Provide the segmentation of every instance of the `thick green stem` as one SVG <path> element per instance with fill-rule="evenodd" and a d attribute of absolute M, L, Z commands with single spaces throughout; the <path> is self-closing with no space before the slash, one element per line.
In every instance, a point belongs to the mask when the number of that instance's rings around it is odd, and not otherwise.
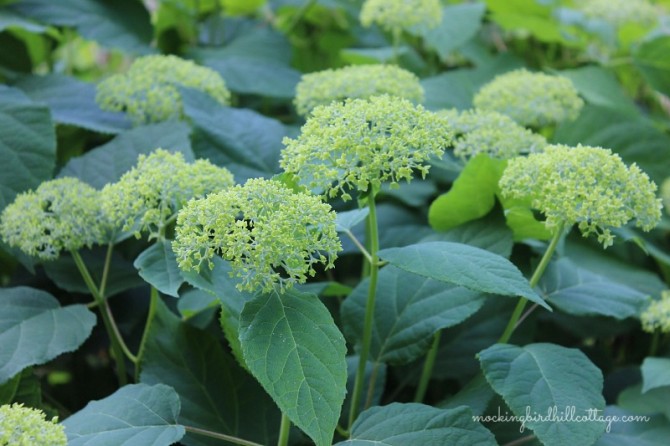
<path fill-rule="evenodd" d="M 434 335 L 432 344 L 426 356 L 422 373 L 416 393 L 414 401 L 418 403 L 422 402 L 425 396 L 428 385 L 434 366 L 438 351 L 441 333 L 439 330 Z"/>
<path fill-rule="evenodd" d="M 289 418 L 282 412 L 282 415 L 280 427 L 279 437 L 277 445 L 280 446 L 287 446 L 289 438 L 291 422 Z"/>
<path fill-rule="evenodd" d="M 348 429 L 350 430 L 354 420 L 356 419 L 359 403 L 362 393 L 364 383 L 365 371 L 371 343 L 377 282 L 379 267 L 377 252 L 379 248 L 378 229 L 375 200 L 375 195 L 373 191 L 370 195 L 368 202 L 369 210 L 368 220 L 370 239 L 370 247 L 369 251 L 370 257 L 370 270 L 368 294 L 365 315 L 363 336 L 358 367 L 355 378 L 349 415 Z"/>
<path fill-rule="evenodd" d="M 555 251 L 559 241 L 563 233 L 564 224 L 559 224 L 551 241 L 540 262 L 534 272 L 529 282 L 531 288 L 535 288 L 539 282 Z M 499 343 L 506 343 L 508 342 L 517 326 L 517 323 L 522 314 L 527 302 L 526 298 L 520 298 L 510 319 L 506 328 L 498 342 Z"/>
<path fill-rule="evenodd" d="M 218 439 L 242 446 L 264 446 L 260 444 L 250 441 L 227 435 L 190 426 L 183 425 L 186 432 L 192 433 L 216 439 Z"/>
<path fill-rule="evenodd" d="M 151 326 L 156 313 L 157 305 L 159 299 L 159 295 L 157 289 L 152 286 L 150 292 L 150 300 L 149 309 L 144 329 L 137 356 L 136 363 L 135 379 L 138 380 L 139 378 L 139 374 L 141 361 L 144 353 L 146 344 Z"/>
<path fill-rule="evenodd" d="M 648 356 L 655 356 L 657 352 L 659 344 L 660 338 L 660 331 L 656 330 L 653 334 Z"/>

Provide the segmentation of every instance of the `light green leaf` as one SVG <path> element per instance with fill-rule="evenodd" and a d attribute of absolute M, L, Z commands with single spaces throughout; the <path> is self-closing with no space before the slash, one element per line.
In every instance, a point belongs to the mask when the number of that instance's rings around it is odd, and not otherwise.
<path fill-rule="evenodd" d="M 351 210 L 337 213 L 336 222 L 336 230 L 339 232 L 345 232 L 349 231 L 353 227 L 357 225 L 361 222 L 368 216 L 369 212 L 369 208 L 365 207 L 365 208 Z"/>
<path fill-rule="evenodd" d="M 633 59 L 634 63 L 648 82 L 653 88 L 666 95 L 670 95 L 670 59 L 667 54 L 670 54 L 670 36 L 665 35 L 642 43 L 633 54 Z"/>
<path fill-rule="evenodd" d="M 47 29 L 47 27 L 41 25 L 13 11 L 6 9 L 2 9 L 0 12 L 0 31 L 3 31 L 9 28 L 20 28 L 33 33 L 44 33 Z"/>
<path fill-rule="evenodd" d="M 486 295 L 424 277 L 390 266 L 380 270 L 377 288 L 377 297 L 373 319 L 373 335 L 370 351 L 370 359 L 379 362 L 398 364 L 406 364 L 419 357 L 426 352 L 432 340 L 433 334 L 444 328 L 458 324 L 476 312 L 484 303 Z M 369 278 L 359 284 L 344 302 L 341 308 L 343 326 L 348 339 L 359 345 L 363 334 Z"/>
<path fill-rule="evenodd" d="M 504 198 L 498 194 L 499 200 L 503 206 L 507 225 L 513 232 L 515 241 L 521 241 L 527 239 L 544 240 L 548 240 L 552 238 L 552 234 L 546 227 L 544 223 L 536 219 L 531 209 L 529 200 L 514 198 Z"/>
<path fill-rule="evenodd" d="M 165 294 L 175 297 L 179 297 L 178 290 L 181 285 L 184 281 L 177 263 L 176 258 L 171 246 L 171 242 L 167 240 L 158 240 L 138 256 L 134 263 L 134 267 L 139 271 L 139 275 L 147 282 L 159 291 Z"/>
<path fill-rule="evenodd" d="M 602 434 L 606 427 L 604 422 L 592 421 L 580 422 L 576 421 L 548 422 L 532 418 L 533 414 L 545 416 L 555 407 L 559 414 L 574 410 L 577 416 L 587 417 L 590 410 L 602 411 L 606 405 L 602 395 L 603 379 L 601 371 L 579 350 L 566 348 L 553 344 L 540 343 L 519 347 L 507 344 L 496 344 L 479 353 L 479 358 L 485 377 L 497 393 L 501 395 L 516 416 L 526 416 L 530 410 L 531 417 L 526 421 L 525 426 L 533 430 L 538 439 L 546 446 L 563 446 L 567 444 L 593 444 Z"/>
<path fill-rule="evenodd" d="M 168 446 L 180 440 L 185 432 L 183 426 L 177 424 L 180 408 L 179 397 L 172 388 L 162 384 L 150 386 L 144 384 L 126 385 L 106 398 L 88 403 L 83 409 L 63 421 L 68 439 L 68 446 L 82 446 L 95 444 L 97 446 Z"/>
<path fill-rule="evenodd" d="M 274 293 L 259 296 L 245 305 L 240 319 L 240 340 L 246 363 L 250 371 L 273 398 L 284 414 L 319 446 L 331 445 L 345 395 L 347 372 L 345 341 L 327 309 L 316 296 L 289 291 L 281 295 Z"/>
<path fill-rule="evenodd" d="M 351 439 L 339 443 L 335 446 L 367 446 L 371 445 L 388 446 L 405 446 L 409 445 L 436 446 L 448 445 L 453 446 L 497 446 L 494 436 L 484 427 L 474 421 L 469 408 L 463 407 L 447 410 L 439 409 L 421 404 L 409 403 L 410 404 L 393 403 L 389 405 L 373 407 L 360 414 L 352 427 Z"/>
<path fill-rule="evenodd" d="M 637 384 L 626 389 L 619 394 L 616 404 L 622 408 L 637 414 L 645 415 L 662 414 L 670 420 L 670 406 L 667 401 L 670 401 L 670 386 L 657 387 L 642 393 L 642 384 Z"/>
<path fill-rule="evenodd" d="M 442 59 L 446 59 L 450 54 L 476 35 L 481 27 L 481 22 L 486 9 L 486 5 L 482 3 L 468 3 L 452 5 L 443 8 L 443 19 L 438 27 L 423 32 L 425 44 L 437 51 Z"/>
<path fill-rule="evenodd" d="M 614 74 L 604 68 L 596 66 L 586 66 L 580 68 L 565 70 L 558 72 L 559 75 L 567 78 L 571 81 L 582 97 L 590 104 L 609 108 L 624 112 L 630 115 L 639 115 L 639 110 L 631 98 L 627 96 L 621 85 Z"/>
<path fill-rule="evenodd" d="M 400 248 L 389 248 L 378 252 L 379 257 L 404 270 L 440 281 L 451 283 L 477 291 L 515 297 L 520 296 L 551 310 L 544 300 L 535 293 L 521 273 L 511 262 L 504 258 L 485 250 L 460 243 L 444 242 L 426 242 L 407 246 Z"/>
<path fill-rule="evenodd" d="M 7 381 L 28 366 L 43 364 L 64 353 L 76 350 L 89 336 L 96 322 L 96 316 L 83 305 L 70 305 L 62 308 L 54 297 L 43 291 L 26 287 L 0 288 L 0 371 L 0 384 Z"/>
<path fill-rule="evenodd" d="M 648 357 L 644 359 L 641 369 L 643 381 L 642 393 L 646 393 L 648 391 L 659 387 L 670 386 L 670 358 L 662 358 Z"/>
<path fill-rule="evenodd" d="M 640 416 L 615 406 L 608 406 L 602 415 L 608 419 L 613 420 L 621 420 L 626 419 L 626 422 L 618 421 L 613 421 L 610 425 L 610 429 L 596 442 L 594 446 L 657 446 L 665 444 L 670 436 L 670 421 L 661 416 L 650 417 Z"/>

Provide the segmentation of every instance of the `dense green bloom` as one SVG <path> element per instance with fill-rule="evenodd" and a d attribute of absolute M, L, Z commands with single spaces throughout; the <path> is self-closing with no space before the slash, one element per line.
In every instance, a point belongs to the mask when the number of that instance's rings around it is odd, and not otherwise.
<path fill-rule="evenodd" d="M 430 168 L 424 163 L 432 156 L 440 157 L 451 142 L 451 134 L 448 121 L 404 99 L 384 95 L 363 99 L 349 99 L 344 102 L 315 108 L 302 129 L 298 139 L 285 138 L 280 165 L 289 173 L 295 174 L 303 185 L 312 190 L 322 191 L 332 197 L 342 194 L 344 200 L 352 198 L 344 189 L 356 188 L 361 191 L 367 191 L 372 186 L 377 189 L 384 181 L 412 180 L 412 169 L 418 169 L 424 177 Z"/>
<path fill-rule="evenodd" d="M 0 446 L 67 446 L 67 439 L 62 425 L 57 424 L 57 418 L 54 418 L 50 421 L 45 419 L 45 414 L 41 411 L 36 409 L 25 407 L 22 404 L 0 405 Z"/>
<path fill-rule="evenodd" d="M 127 231 L 133 231 L 138 238 L 141 232 L 149 232 L 149 238 L 163 235 L 164 228 L 175 218 L 177 213 L 189 199 L 203 197 L 208 193 L 227 188 L 234 184 L 233 176 L 227 169 L 215 166 L 206 160 L 198 160 L 193 163 L 187 163 L 180 152 L 172 153 L 162 149 L 158 149 L 149 155 L 140 155 L 136 166 L 122 176 L 118 182 L 105 186 L 102 192 L 104 206 L 115 227 Z"/>
<path fill-rule="evenodd" d="M 175 56 L 151 55 L 136 59 L 126 73 L 109 77 L 98 85 L 96 100 L 103 109 L 113 111 L 126 111 L 136 125 L 181 118 L 183 114 L 182 101 L 179 86 L 195 89 L 208 94 L 220 103 L 225 105 L 229 104 L 230 94 L 224 81 L 218 73 L 211 69 L 199 66 L 192 62 Z"/>
<path fill-rule="evenodd" d="M 26 254 L 45 260 L 53 260 L 59 257 L 61 251 L 72 251 L 98 243 L 104 243 L 109 227 L 109 220 L 102 207 L 100 192 L 77 179 L 67 177 L 44 182 L 34 191 L 25 192 L 17 196 L 14 202 L 7 206 L 0 217 L 0 235 L 11 247 L 17 247 Z"/>
<path fill-rule="evenodd" d="M 274 180 L 252 179 L 245 183 L 198 200 L 191 200 L 179 214 L 173 248 L 182 269 L 199 271 L 203 264 L 213 268 L 211 260 L 216 254 L 231 262 L 234 275 L 242 280 L 237 288 L 250 291 L 272 291 L 278 284 L 280 291 L 291 287 L 296 283 L 302 283 L 315 274 L 314 264 L 322 263 L 331 268 L 341 247 L 335 228 L 335 213 L 319 197 L 303 193 L 296 193 Z"/>
<path fill-rule="evenodd" d="M 368 27 L 374 22 L 384 29 L 389 30 L 406 30 L 415 26 L 425 26 L 429 28 L 434 28 L 442 21 L 442 8 L 439 0 L 366 0 L 361 9 L 360 19 L 363 26 Z"/>
<path fill-rule="evenodd" d="M 662 291 L 661 299 L 652 302 L 640 316 L 643 330 L 650 333 L 656 332 L 657 330 L 663 333 L 670 333 L 670 290 Z"/>
<path fill-rule="evenodd" d="M 580 9 L 589 17 L 601 19 L 615 26 L 619 26 L 628 23 L 637 23 L 647 25 L 656 23 L 659 13 L 655 6 L 647 0 L 583 0 L 578 3 Z"/>
<path fill-rule="evenodd" d="M 304 75 L 296 88 L 295 104 L 299 114 L 306 115 L 315 107 L 321 105 L 328 105 L 334 101 L 342 101 L 348 98 L 358 98 L 365 99 L 375 95 L 388 94 L 404 98 L 416 103 L 423 102 L 424 92 L 418 78 L 413 73 L 393 65 L 357 65 L 336 69 L 330 69 L 319 72 Z"/>
<path fill-rule="evenodd" d="M 525 69 L 520 69 L 498 76 L 481 88 L 474 98 L 474 104 L 476 108 L 481 110 L 496 111 L 510 117 L 520 124 L 526 126 L 541 127 L 576 118 L 584 104 L 571 81 L 563 77 L 530 72 Z"/>
<path fill-rule="evenodd" d="M 662 201 L 666 212 L 670 213 L 670 178 L 666 178 L 662 184 L 660 190 Z"/>
<path fill-rule="evenodd" d="M 636 225 L 646 231 L 651 230 L 660 220 L 661 202 L 655 197 L 656 185 L 634 164 L 627 168 L 619 156 L 606 149 L 596 147 L 580 146 L 573 148 L 561 145 L 555 145 L 546 147 L 544 152 L 530 155 L 526 158 L 517 158 L 510 161 L 500 181 L 503 196 L 515 198 L 530 198 L 532 207 L 542 212 L 546 217 L 547 228 L 555 228 L 561 224 L 578 224 L 583 235 L 596 234 L 605 248 L 613 243 L 613 236 L 607 227 L 620 227 L 635 218 Z"/>
<path fill-rule="evenodd" d="M 539 152 L 547 145 L 545 138 L 519 125 L 509 117 L 496 112 L 492 112 L 477 110 L 470 110 L 462 112 L 455 110 L 446 110 L 438 114 L 448 119 L 456 135 L 454 146 L 454 154 L 463 159 L 475 156 L 480 153 L 485 153 L 494 158 L 503 159 L 513 158 L 521 154 Z"/>

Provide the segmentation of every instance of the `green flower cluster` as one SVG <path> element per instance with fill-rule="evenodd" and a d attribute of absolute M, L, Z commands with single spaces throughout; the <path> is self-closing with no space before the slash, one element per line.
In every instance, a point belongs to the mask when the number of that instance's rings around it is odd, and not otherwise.
<path fill-rule="evenodd" d="M 580 146 L 573 148 L 561 145 L 553 145 L 545 148 L 544 152 L 514 159 L 510 161 L 499 183 L 504 197 L 521 198 L 530 198 L 532 207 L 542 212 L 546 217 L 546 226 L 551 229 L 564 225 L 577 223 L 584 237 L 594 233 L 605 248 L 613 244 L 614 237 L 608 227 L 620 227 L 635 218 L 636 225 L 646 231 L 651 230 L 660 220 L 661 202 L 655 197 L 656 185 L 634 164 L 627 168 L 619 156 L 606 149 L 596 147 Z"/>
<path fill-rule="evenodd" d="M 442 17 L 442 8 L 439 0 L 366 0 L 362 7 L 360 15 L 360 19 L 363 26 L 368 27 L 373 23 L 377 24 L 387 31 L 400 30 L 407 30 L 415 26 L 424 26 L 429 28 L 433 28 L 440 24 Z"/>
<path fill-rule="evenodd" d="M 666 212 L 670 213 L 670 178 L 666 178 L 663 182 L 660 188 L 660 192 L 662 201 Z"/>
<path fill-rule="evenodd" d="M 41 411 L 36 409 L 25 407 L 22 404 L 0 405 L 0 446 L 67 446 L 67 439 L 62 425 L 57 424 L 57 418 L 54 418 L 50 421 L 46 419 L 45 414 Z"/>
<path fill-rule="evenodd" d="M 278 284 L 280 292 L 298 283 L 302 283 L 315 274 L 314 265 L 320 263 L 331 269 L 341 247 L 335 228 L 335 213 L 319 197 L 303 193 L 296 193 L 276 181 L 261 179 L 250 179 L 243 186 L 239 185 L 199 200 L 192 200 L 179 213 L 173 246 L 180 268 L 199 271 L 203 264 L 213 268 L 212 259 L 216 254 L 231 262 L 232 274 L 241 279 L 238 289 L 252 291 L 272 291 Z"/>
<path fill-rule="evenodd" d="M 425 163 L 431 156 L 440 157 L 452 141 L 450 128 L 447 120 L 404 99 L 385 95 L 362 99 L 349 99 L 344 102 L 315 108 L 305 124 L 297 139 L 285 138 L 280 164 L 285 171 L 297 176 L 301 184 L 312 190 L 327 193 L 330 198 L 341 194 L 344 201 L 352 198 L 345 190 L 355 188 L 361 191 L 368 191 L 371 186 L 377 190 L 385 180 L 395 183 L 401 180 L 411 181 L 413 169 L 418 169 L 425 178 L 429 168 Z"/>
<path fill-rule="evenodd" d="M 162 149 L 158 149 L 149 155 L 140 155 L 136 166 L 122 176 L 118 182 L 105 186 L 102 191 L 103 205 L 115 228 L 120 228 L 124 231 L 132 231 L 139 238 L 141 232 L 149 232 L 149 238 L 163 237 L 166 226 L 176 218 L 176 214 L 189 199 L 203 197 L 208 193 L 231 187 L 234 183 L 233 176 L 227 169 L 215 166 L 206 160 L 198 160 L 193 163 L 187 163 L 180 152 L 172 153 Z"/>
<path fill-rule="evenodd" d="M 365 99 L 375 95 L 388 94 L 404 98 L 416 103 L 423 103 L 424 91 L 417 76 L 408 71 L 393 65 L 360 65 L 334 69 L 330 69 L 319 72 L 304 75 L 296 88 L 295 106 L 299 114 L 306 115 L 318 105 L 328 105 L 334 101 L 342 101 L 348 98 L 358 98 Z"/>
<path fill-rule="evenodd" d="M 670 289 L 662 292 L 660 300 L 653 301 L 640 316 L 643 330 L 650 333 L 656 332 L 657 330 L 663 333 L 670 333 Z"/>
<path fill-rule="evenodd" d="M 77 179 L 65 177 L 42 183 L 35 191 L 30 191 L 19 194 L 11 204 L 6 207 L 0 216 L 0 235 L 8 245 L 18 248 L 25 253 L 43 260 L 53 260 L 59 257 L 61 251 L 74 251 L 86 246 L 105 242 L 110 227 L 108 218 L 101 205 L 100 192 Z"/>
<path fill-rule="evenodd" d="M 481 88 L 474 98 L 474 104 L 476 109 L 491 111 L 496 111 L 510 117 L 523 126 L 541 127 L 576 118 L 584 104 L 571 81 L 563 77 L 530 72 L 525 69 L 519 69 L 498 76 Z"/>
<path fill-rule="evenodd" d="M 579 3 L 579 8 L 586 16 L 603 20 L 615 26 L 620 26 L 629 23 L 636 23 L 646 25 L 654 24 L 657 20 L 659 13 L 655 6 L 647 0 L 584 0 Z"/>
<path fill-rule="evenodd" d="M 112 111 L 126 111 L 131 119 L 136 125 L 182 118 L 183 114 L 182 98 L 178 87 L 192 88 L 206 93 L 222 104 L 227 105 L 230 99 L 230 93 L 220 75 L 213 70 L 175 56 L 151 55 L 136 59 L 126 73 L 109 77 L 98 85 L 96 99 L 101 108 Z"/>
<path fill-rule="evenodd" d="M 543 150 L 547 143 L 545 138 L 519 125 L 509 117 L 496 112 L 477 110 L 470 110 L 462 112 L 455 110 L 447 110 L 438 113 L 448 120 L 456 135 L 454 145 L 454 154 L 463 159 L 472 157 L 484 152 L 493 158 L 504 159 L 510 159 L 525 153 L 535 153 Z"/>

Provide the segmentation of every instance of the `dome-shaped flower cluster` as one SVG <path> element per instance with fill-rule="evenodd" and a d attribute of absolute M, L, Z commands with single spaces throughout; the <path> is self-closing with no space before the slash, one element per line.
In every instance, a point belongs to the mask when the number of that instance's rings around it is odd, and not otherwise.
<path fill-rule="evenodd" d="M 481 88 L 474 98 L 474 105 L 477 109 L 498 112 L 510 117 L 523 126 L 541 127 L 558 123 L 563 121 L 576 119 L 584 104 L 571 81 L 567 78 L 539 73 L 533 73 L 525 69 L 519 69 L 498 76 Z"/>
<path fill-rule="evenodd" d="M 61 251 L 74 251 L 86 246 L 105 242 L 110 227 L 108 218 L 101 205 L 100 192 L 77 179 L 65 177 L 42 183 L 35 191 L 30 191 L 19 194 L 13 202 L 5 208 L 0 217 L 0 234 L 5 242 L 12 247 L 16 247 L 28 255 L 44 260 L 53 260 L 59 257 Z"/>
<path fill-rule="evenodd" d="M 450 128 L 447 120 L 404 99 L 384 95 L 363 99 L 349 99 L 344 102 L 315 108 L 296 139 L 285 138 L 280 164 L 285 171 L 297 176 L 301 184 L 311 190 L 326 193 L 331 197 L 341 195 L 346 200 L 352 197 L 346 192 L 352 188 L 367 192 L 371 186 L 378 189 L 383 181 L 397 182 L 401 180 L 410 181 L 415 168 L 425 177 L 430 167 L 425 163 L 433 156 L 440 157 L 452 141 Z"/>
<path fill-rule="evenodd" d="M 264 179 L 251 179 L 245 183 L 198 200 L 190 201 L 179 214 L 173 246 L 180 268 L 199 271 L 203 264 L 212 269 L 212 257 L 219 255 L 231 263 L 234 276 L 241 278 L 238 289 L 252 291 L 272 291 L 277 285 L 281 291 L 291 287 L 296 283 L 302 283 L 315 274 L 314 266 L 320 263 L 331 269 L 341 247 L 335 228 L 335 212 L 317 196 L 294 192 L 278 182 Z"/>
<path fill-rule="evenodd" d="M 297 111 L 302 115 L 306 115 L 318 105 L 328 105 L 334 101 L 342 101 L 348 98 L 358 98 L 365 99 L 376 95 L 387 94 L 404 98 L 416 103 L 423 103 L 424 91 L 417 76 L 410 72 L 399 67 L 391 65 L 356 65 L 337 69 L 331 69 L 304 75 L 296 88 L 296 94 L 295 103 Z"/>
<path fill-rule="evenodd" d="M 519 198 L 530 198 L 532 207 L 542 212 L 546 217 L 546 225 L 550 230 L 562 224 L 570 225 L 576 223 L 584 236 L 595 234 L 606 249 L 614 241 L 609 227 L 620 227 L 634 219 L 637 226 L 648 232 L 661 220 L 661 202 L 655 197 L 656 185 L 634 164 L 627 168 L 619 156 L 606 149 L 596 147 L 580 146 L 573 148 L 561 145 L 553 145 L 545 148 L 544 152 L 514 159 L 510 161 L 499 183 L 504 197 Z"/>
<path fill-rule="evenodd" d="M 67 439 L 62 425 L 57 424 L 57 417 L 47 421 L 45 415 L 42 411 L 33 408 L 25 407 L 22 404 L 0 405 L 0 446 L 67 446 Z"/>
<path fill-rule="evenodd" d="M 442 9 L 439 0 L 366 0 L 362 7 L 360 15 L 360 19 L 363 26 L 368 27 L 374 22 L 384 29 L 389 31 L 394 30 L 406 30 L 415 26 L 424 26 L 430 28 L 436 27 L 442 21 Z"/>
<path fill-rule="evenodd" d="M 227 105 L 230 99 L 230 93 L 220 75 L 213 70 L 175 56 L 151 55 L 136 59 L 126 73 L 112 76 L 101 82 L 97 88 L 96 100 L 103 109 L 113 111 L 126 111 L 135 125 L 182 118 L 183 110 L 180 87 L 192 88 L 206 93 L 220 103 Z"/>
<path fill-rule="evenodd" d="M 662 333 L 670 333 L 670 290 L 662 291 L 661 299 L 653 301 L 643 312 L 640 317 L 643 330 L 650 333 L 658 331 Z"/>
<path fill-rule="evenodd" d="M 454 154 L 463 159 L 473 157 L 481 153 L 487 153 L 491 158 L 506 159 L 513 158 L 522 154 L 540 152 L 547 144 L 545 138 L 521 126 L 509 117 L 496 112 L 491 112 L 479 110 L 469 110 L 462 112 L 455 110 L 447 110 L 438 113 L 448 120 L 456 136 L 454 144 Z"/>
<path fill-rule="evenodd" d="M 149 238 L 160 236 L 168 224 L 175 218 L 177 213 L 189 199 L 203 197 L 208 193 L 228 188 L 234 184 L 233 176 L 227 169 L 213 165 L 208 160 L 198 160 L 192 163 L 187 163 L 180 152 L 172 153 L 162 149 L 158 149 L 149 155 L 140 155 L 136 166 L 122 176 L 118 182 L 107 185 L 102 191 L 104 207 L 115 228 L 120 228 L 125 231 L 133 231 L 138 238 L 141 232 L 149 232 Z"/>
<path fill-rule="evenodd" d="M 649 25 L 655 23 L 659 17 L 659 12 L 655 6 L 647 0 L 583 0 L 577 4 L 579 9 L 584 12 L 586 16 L 603 20 L 615 26 L 620 26 L 629 23 L 636 23 L 645 25 Z"/>

